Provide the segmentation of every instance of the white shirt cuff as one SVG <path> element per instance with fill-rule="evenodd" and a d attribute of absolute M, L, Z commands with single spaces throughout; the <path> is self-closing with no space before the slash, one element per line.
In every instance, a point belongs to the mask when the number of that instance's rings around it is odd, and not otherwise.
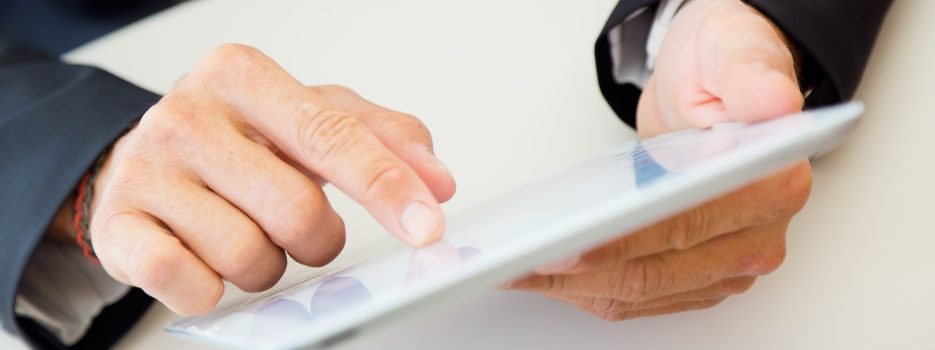
<path fill-rule="evenodd" d="M 15 309 L 16 314 L 34 319 L 47 329 L 66 345 L 71 345 L 80 340 L 90 326 L 94 318 L 104 307 L 113 303 L 125 296 L 131 288 L 110 277 L 101 266 L 90 263 L 77 246 L 43 241 L 36 250 L 24 272 L 16 298 Z"/>
<path fill-rule="evenodd" d="M 641 8 L 631 14 L 619 25 L 611 29 L 608 35 L 614 72 L 615 81 L 619 84 L 632 84 L 642 88 L 650 76 L 654 67 L 656 56 L 660 49 L 670 24 L 676 13 L 687 0 L 661 0 L 655 12 L 650 11 L 648 7 Z"/>

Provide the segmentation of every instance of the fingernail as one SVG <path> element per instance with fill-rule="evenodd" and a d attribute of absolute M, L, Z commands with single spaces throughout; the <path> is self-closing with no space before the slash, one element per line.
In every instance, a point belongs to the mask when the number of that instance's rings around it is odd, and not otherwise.
<path fill-rule="evenodd" d="M 401 217 L 401 224 L 406 231 L 413 240 L 412 243 L 420 245 L 426 243 L 435 238 L 441 222 L 439 215 L 427 205 L 418 201 L 411 201 L 403 211 Z"/>
<path fill-rule="evenodd" d="M 574 256 L 572 257 L 566 258 L 544 266 L 538 269 L 538 273 L 546 274 L 566 272 L 571 270 L 579 265 L 581 261 L 581 256 Z"/>

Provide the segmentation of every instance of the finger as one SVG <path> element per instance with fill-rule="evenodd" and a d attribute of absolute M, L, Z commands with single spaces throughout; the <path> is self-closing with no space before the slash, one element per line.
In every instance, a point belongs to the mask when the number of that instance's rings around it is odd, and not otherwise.
<path fill-rule="evenodd" d="M 703 288 L 686 292 L 660 297 L 642 302 L 633 303 L 611 298 L 594 297 L 551 293 L 545 295 L 551 298 L 568 303 L 600 313 L 618 314 L 630 311 L 660 308 L 684 302 L 718 299 L 745 292 L 756 282 L 756 277 L 748 276 L 727 279 Z"/>
<path fill-rule="evenodd" d="M 582 271 L 587 267 L 589 268 L 595 264 L 590 262 L 588 266 L 583 266 L 581 255 L 573 255 L 536 268 L 535 269 L 535 273 L 542 275 L 554 274 L 577 273 Z"/>
<path fill-rule="evenodd" d="M 808 197 L 811 185 L 811 171 L 808 162 L 803 163 L 724 196 L 660 222 L 649 226 L 585 253 L 571 263 L 547 271 L 551 273 L 575 273 L 611 267 L 625 261 L 673 250 L 685 250 L 725 234 L 739 231 L 752 226 L 761 226 L 788 220 L 803 207 Z"/>
<path fill-rule="evenodd" d="M 207 89 L 234 106 L 250 125 L 266 136 L 284 152 L 308 169 L 322 176 L 351 197 L 364 205 L 373 216 L 394 235 L 413 245 L 421 245 L 437 240 L 443 231 L 444 221 L 439 205 L 433 194 L 415 172 L 382 144 L 359 119 L 331 106 L 320 96 L 297 81 L 270 59 L 255 49 L 229 44 L 219 49 L 197 70 L 200 74 L 195 81 L 207 82 Z"/>
<path fill-rule="evenodd" d="M 540 292 L 547 294 L 563 294 L 616 299 L 633 303 L 704 288 L 722 280 L 734 277 L 764 275 L 778 268 L 785 256 L 784 232 L 786 223 L 779 223 L 771 226 L 751 228 L 734 234 L 723 236 L 688 250 L 675 250 L 624 262 L 618 266 L 571 275 L 533 275 L 513 282 L 509 287 L 514 289 Z"/>
<path fill-rule="evenodd" d="M 726 298 L 713 299 L 698 301 L 690 301 L 682 302 L 654 309 L 647 309 L 630 312 L 625 312 L 614 314 L 609 314 L 602 317 L 606 320 L 615 322 L 644 317 L 650 317 L 683 312 L 687 311 L 708 309 L 717 305 L 724 301 Z"/>
<path fill-rule="evenodd" d="M 283 248 L 298 262 L 310 266 L 322 266 L 333 260 L 341 251 L 345 242 L 345 233 L 343 221 L 332 208 L 321 188 L 312 180 L 277 157 L 271 149 L 250 139 L 228 123 L 218 123 L 209 127 L 196 124 L 200 118 L 187 118 L 184 114 L 201 113 L 217 113 L 221 108 L 211 108 L 183 102 L 185 109 L 177 108 L 172 112 L 160 117 L 164 123 L 174 123 L 176 132 L 181 128 L 208 130 L 197 137 L 189 137 L 201 151 L 184 158 L 188 165 L 209 188 L 234 205 L 260 227 L 276 245 Z M 191 119 L 191 122 L 175 122 L 177 118 Z M 235 211 L 228 208 L 227 212 L 239 216 Z M 182 133 L 193 133 L 199 131 L 189 130 Z M 178 102 L 163 101 L 170 104 Z"/>
<path fill-rule="evenodd" d="M 256 292 L 268 289 L 277 282 L 284 272 L 286 263 L 283 251 L 271 242 L 260 228 L 244 214 L 214 193 L 194 183 L 179 181 L 163 187 L 159 194 L 153 194 L 142 199 L 142 209 L 165 223 L 178 239 L 225 280 L 229 281 L 245 291 Z"/>
<path fill-rule="evenodd" d="M 382 107 L 363 98 L 353 91 L 343 87 L 330 85 L 311 88 L 338 109 L 348 112 L 358 117 L 377 137 L 383 144 L 415 170 L 431 190 L 439 202 L 444 202 L 448 200 L 454 195 L 456 187 L 453 176 L 446 166 L 435 156 L 432 138 L 428 129 L 418 118 Z"/>
<path fill-rule="evenodd" d="M 217 303 L 224 291 L 224 286 L 220 277 L 203 262 L 183 246 L 181 242 L 150 216 L 136 211 L 125 211 L 120 213 L 95 216 L 96 220 L 92 223 L 93 241 L 98 257 L 106 271 L 123 283 L 139 287 L 151 296 L 165 304 L 173 312 L 183 315 L 203 314 L 211 310 Z"/>
<path fill-rule="evenodd" d="M 710 78 L 705 84 L 713 94 L 721 99 L 727 115 L 732 121 L 755 122 L 788 114 L 801 110 L 804 100 L 798 86 L 793 57 L 780 31 L 774 28 L 769 21 L 752 11 L 741 16 L 724 16 L 725 22 L 712 25 L 711 35 L 703 34 L 702 45 L 717 48 L 704 53 L 707 57 L 705 69 L 711 72 Z"/>
<path fill-rule="evenodd" d="M 637 318 L 657 316 L 695 310 L 707 309 L 715 306 L 722 302 L 725 298 L 681 302 L 657 308 L 642 309 L 624 310 L 616 312 L 603 312 L 585 306 L 573 305 L 577 309 L 590 313 L 607 321 L 615 322 L 628 320 Z"/>

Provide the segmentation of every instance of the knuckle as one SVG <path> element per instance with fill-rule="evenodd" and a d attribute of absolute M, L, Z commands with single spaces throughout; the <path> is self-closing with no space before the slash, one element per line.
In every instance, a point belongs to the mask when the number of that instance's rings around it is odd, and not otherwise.
<path fill-rule="evenodd" d="M 181 76 L 182 77 L 177 78 L 170 91 L 173 91 L 179 89 L 183 89 L 188 83 L 192 78 L 190 73 L 186 73 Z"/>
<path fill-rule="evenodd" d="M 101 196 L 102 205 L 99 203 L 97 210 L 91 214 L 89 222 L 89 231 L 92 232 L 91 237 L 92 243 L 97 250 L 102 250 L 98 253 L 106 253 L 107 249 L 98 249 L 104 248 L 112 236 L 112 228 L 114 220 L 119 216 L 115 213 L 112 213 L 110 207 L 114 206 L 110 201 L 110 196 Z"/>
<path fill-rule="evenodd" d="M 614 322 L 618 322 L 636 318 L 640 316 L 640 310 L 636 310 L 636 304 L 632 303 L 620 302 L 627 306 L 617 309 L 612 309 L 605 312 L 602 318 L 606 321 Z"/>
<path fill-rule="evenodd" d="M 363 127 L 360 121 L 346 114 L 330 108 L 324 108 L 312 103 L 307 102 L 300 104 L 295 112 L 301 124 L 298 129 L 298 143 L 306 153 L 305 156 L 314 163 L 318 164 L 343 155 L 355 145 L 357 144 L 362 136 Z"/>
<path fill-rule="evenodd" d="M 160 99 L 154 106 L 150 108 L 149 113 L 170 114 L 174 114 L 174 112 L 187 110 L 193 103 L 186 93 L 177 91 L 172 91 Z M 144 122 L 146 117 L 144 115 Z"/>
<path fill-rule="evenodd" d="M 414 132 L 419 134 L 425 140 L 418 140 L 428 142 L 427 146 L 431 147 L 431 134 L 427 126 L 419 119 L 414 116 L 405 113 L 390 111 L 378 122 L 378 127 L 385 130 L 391 130 L 406 131 L 412 133 Z"/>
<path fill-rule="evenodd" d="M 219 280 L 214 280 L 212 281 L 206 281 L 199 286 L 199 297 L 193 299 L 186 305 L 177 306 L 174 310 L 182 316 L 190 316 L 206 314 L 212 310 L 218 303 L 223 295 L 224 288 L 223 283 Z"/>
<path fill-rule="evenodd" d="M 311 190 L 307 190 L 302 194 L 298 195 L 281 209 L 277 215 L 275 231 L 270 232 L 270 237 L 276 245 L 285 248 L 296 261 L 304 265 L 318 267 L 323 266 L 334 259 L 343 249 L 345 242 L 345 226 L 340 217 L 335 216 L 334 220 L 330 217 L 332 211 L 327 205 L 324 199 L 316 195 Z"/>
<path fill-rule="evenodd" d="M 628 236 L 617 240 L 615 244 L 609 246 L 608 255 L 610 261 L 621 263 L 625 263 L 626 260 L 634 256 L 636 252 L 634 245 L 634 236 Z M 587 259 L 589 254 L 585 254 L 585 259 Z M 659 233 L 663 235 L 667 233 Z"/>
<path fill-rule="evenodd" d="M 632 261 L 624 266 L 622 275 L 615 276 L 617 280 L 613 282 L 612 287 L 611 294 L 614 298 L 630 302 L 636 301 L 642 289 L 643 269 L 642 264 Z"/>
<path fill-rule="evenodd" d="M 212 50 L 196 67 L 192 72 L 178 83 L 177 87 L 190 86 L 194 89 L 202 88 L 205 84 L 219 86 L 245 80 L 243 74 L 249 73 L 262 64 L 266 58 L 264 54 L 257 49 L 247 45 L 232 43 L 228 43 L 219 46 Z"/>
<path fill-rule="evenodd" d="M 364 198 L 370 199 L 378 197 L 380 191 L 393 187 L 397 184 L 403 183 L 408 175 L 408 169 L 398 162 L 392 160 L 387 158 L 381 158 L 367 166 L 367 168 L 364 172 Z"/>
<path fill-rule="evenodd" d="M 591 297 L 588 303 L 590 305 L 590 309 L 603 313 L 609 312 L 613 311 L 616 306 L 618 302 L 616 299 L 608 298 L 595 297 Z"/>
<path fill-rule="evenodd" d="M 155 149 L 165 149 L 198 138 L 202 130 L 196 126 L 196 118 L 190 114 L 192 104 L 187 98 L 177 94 L 170 94 L 162 99 L 145 114 L 135 132 L 144 142 L 152 146 L 160 146 Z"/>
<path fill-rule="evenodd" d="M 604 303 L 605 307 L 599 310 L 608 314 L 618 316 L 622 314 L 625 314 L 633 310 L 636 305 L 635 303 L 628 302 L 621 300 L 609 298 L 607 302 Z"/>
<path fill-rule="evenodd" d="M 154 246 L 141 249 L 134 274 L 130 278 L 132 283 L 137 286 L 146 290 L 155 291 L 163 291 L 170 290 L 177 274 L 183 268 L 182 264 L 182 260 L 178 258 L 178 253 L 177 249 L 181 249 L 181 244 L 175 245 Z"/>
<path fill-rule="evenodd" d="M 726 299 L 724 298 L 717 298 L 715 299 L 711 299 L 698 301 L 694 302 L 694 305 L 691 305 L 689 309 L 697 310 L 701 310 L 711 308 L 718 305 Z"/>
<path fill-rule="evenodd" d="M 112 271 L 120 271 L 123 269 L 115 269 L 115 263 L 113 263 L 112 255 L 114 252 L 113 245 L 115 242 L 114 221 L 119 220 L 121 214 L 110 208 L 115 206 L 111 203 L 107 202 L 108 198 L 103 196 L 102 203 L 98 205 L 98 210 L 92 214 L 89 226 L 90 238 L 96 255 L 109 274 L 116 277 L 121 274 L 112 273 Z M 121 282 L 127 283 L 125 276 L 124 274 Z"/>
<path fill-rule="evenodd" d="M 723 293 L 728 295 L 741 294 L 747 292 L 754 284 L 756 280 L 756 277 L 745 277 L 743 278 L 737 278 L 726 281 L 723 289 Z"/>
<path fill-rule="evenodd" d="M 598 317 L 605 321 L 610 322 L 620 322 L 626 320 L 629 313 L 628 311 L 624 311 L 619 313 L 607 312 L 601 312 L 595 313 Z"/>
<path fill-rule="evenodd" d="M 379 124 L 402 129 L 422 129 L 427 131 L 428 129 L 420 119 L 408 114 L 392 111 L 394 112 L 388 112 L 381 120 Z"/>
<path fill-rule="evenodd" d="M 544 283 L 542 289 L 546 294 L 551 293 L 561 293 L 565 292 L 565 282 L 563 276 L 553 275 L 547 275 L 541 277 Z"/>
<path fill-rule="evenodd" d="M 279 208 L 272 221 L 272 229 L 270 234 L 276 244 L 283 247 L 288 247 L 305 244 L 305 238 L 314 231 L 316 222 L 315 218 L 322 216 L 321 214 L 324 210 L 322 200 L 313 193 L 311 189 L 307 188 L 293 196 L 293 198 Z"/>
<path fill-rule="evenodd" d="M 211 55 L 219 57 L 231 57 L 236 58 L 259 55 L 260 51 L 252 46 L 236 43 L 224 43 L 213 49 Z"/>
<path fill-rule="evenodd" d="M 246 45 L 234 43 L 227 43 L 219 46 L 211 51 L 205 60 L 209 68 L 219 69 L 223 69 L 224 67 L 241 68 L 253 65 L 265 56 L 259 50 L 253 47 Z"/>
<path fill-rule="evenodd" d="M 316 248 L 313 251 L 305 252 L 294 250 L 289 252 L 291 257 L 298 262 L 304 265 L 314 267 L 320 267 L 324 266 L 335 259 L 343 249 L 345 244 L 345 236 L 343 227 L 332 234 L 333 239 L 325 240 L 320 244 L 313 246 Z M 306 248 L 305 250 L 310 250 Z"/>
<path fill-rule="evenodd" d="M 662 261 L 657 257 L 652 257 L 632 261 L 625 266 L 623 275 L 619 283 L 615 283 L 615 289 L 612 293 L 616 299 L 630 303 L 637 303 L 651 298 L 655 296 L 663 289 L 664 267 Z"/>
<path fill-rule="evenodd" d="M 257 283 L 256 279 L 264 279 L 265 271 L 257 271 L 267 264 L 263 263 L 270 258 L 267 249 L 262 248 L 266 245 L 257 238 L 262 233 L 252 232 L 245 232 L 248 234 L 239 234 L 237 239 L 233 239 L 220 253 L 216 258 L 217 264 L 216 270 L 226 279 L 239 284 L 243 284 L 252 285 Z"/>
<path fill-rule="evenodd" d="M 791 216 L 799 212 L 804 206 L 807 201 L 810 194 L 813 179 L 811 170 L 809 165 L 807 163 L 797 166 L 786 173 L 784 185 L 780 189 L 781 193 L 780 197 L 782 206 L 782 213 Z"/>
<path fill-rule="evenodd" d="M 756 276 L 769 274 L 779 268 L 784 260 L 786 253 L 786 248 L 784 242 L 778 242 L 764 250 L 751 255 L 746 256 L 741 260 L 742 266 L 742 271 L 747 275 Z"/>
<path fill-rule="evenodd" d="M 675 220 L 675 225 L 668 230 L 669 240 L 672 249 L 681 250 L 690 248 L 703 239 L 704 233 L 709 231 L 711 224 L 711 216 L 706 206 L 701 206 L 685 212 L 681 217 L 681 220 Z"/>
<path fill-rule="evenodd" d="M 166 171 L 155 157 L 150 157 L 148 153 L 143 152 L 123 157 L 114 163 L 112 172 L 98 198 L 95 198 L 97 208 L 92 211 L 91 229 L 96 233 L 95 222 L 99 220 L 98 216 L 107 223 L 123 215 L 128 215 L 148 205 L 153 199 L 152 195 L 153 191 L 163 191 L 173 185 L 177 180 L 170 171 Z M 110 232 L 109 224 L 107 229 L 101 228 Z"/>
<path fill-rule="evenodd" d="M 318 249 L 318 253 L 309 257 L 303 258 L 299 261 L 307 266 L 320 267 L 329 263 L 335 259 L 344 248 L 346 241 L 346 237 L 345 226 L 342 220 L 338 219 L 336 225 L 317 235 L 315 245 Z"/>
<path fill-rule="evenodd" d="M 675 225 L 665 230 L 665 236 L 670 248 L 676 250 L 683 250 L 691 247 L 692 238 L 691 240 L 690 236 L 694 235 L 687 229 L 688 225 L 684 223 L 680 225 Z"/>

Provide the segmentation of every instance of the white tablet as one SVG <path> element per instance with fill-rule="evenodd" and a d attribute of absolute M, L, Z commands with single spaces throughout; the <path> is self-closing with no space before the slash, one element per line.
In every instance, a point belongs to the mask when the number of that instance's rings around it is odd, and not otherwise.
<path fill-rule="evenodd" d="M 822 152 L 839 143 L 856 125 L 863 108 L 860 103 L 850 103 L 784 117 L 759 124 L 725 124 L 704 131 L 692 130 L 664 135 L 597 157 L 546 180 L 533 184 L 449 219 L 444 240 L 416 251 L 388 237 L 356 254 L 362 259 L 346 266 L 334 266 L 298 282 L 225 307 L 203 316 L 183 319 L 168 326 L 167 331 L 242 348 L 289 348 L 325 346 L 358 333 L 378 322 L 389 321 L 401 311 L 455 296 L 464 287 L 478 285 L 491 286 L 530 272 L 534 267 L 577 253 L 697 205 Z"/>

